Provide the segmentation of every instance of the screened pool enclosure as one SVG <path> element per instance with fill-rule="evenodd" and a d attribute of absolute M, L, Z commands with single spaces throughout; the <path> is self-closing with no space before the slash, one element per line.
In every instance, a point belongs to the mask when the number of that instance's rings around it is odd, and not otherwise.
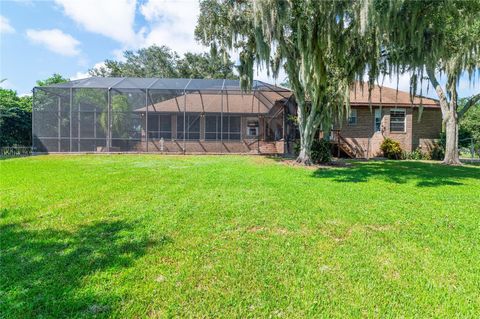
<path fill-rule="evenodd" d="M 291 92 L 287 89 L 255 80 L 251 91 L 242 91 L 238 80 L 204 79 L 126 78 L 106 78 L 94 77 L 85 79 L 47 86 L 34 88 L 33 125 L 33 144 L 34 152 L 167 152 L 180 153 L 284 153 L 285 147 L 287 110 L 290 102 Z"/>

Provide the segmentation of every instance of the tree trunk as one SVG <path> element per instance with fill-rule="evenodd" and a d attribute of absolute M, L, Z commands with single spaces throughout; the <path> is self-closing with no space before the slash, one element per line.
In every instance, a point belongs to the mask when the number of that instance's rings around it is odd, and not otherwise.
<path fill-rule="evenodd" d="M 306 126 L 302 128 L 300 126 L 300 129 L 304 129 L 300 132 L 300 152 L 296 160 L 297 163 L 300 163 L 307 166 L 312 164 L 311 155 L 311 148 L 314 136 L 314 130 L 312 126 L 307 124 Z"/>
<path fill-rule="evenodd" d="M 449 102 L 443 89 L 437 79 L 436 79 L 434 66 L 426 66 L 426 71 L 433 86 L 439 98 L 439 101 L 442 113 L 442 118 L 445 125 L 446 136 L 445 155 L 443 163 L 447 165 L 462 165 L 459 159 L 458 150 L 458 122 L 456 94 L 452 94 L 452 100 Z"/>
<path fill-rule="evenodd" d="M 297 110 L 299 131 L 300 135 L 300 151 L 298 156 L 296 162 L 307 166 L 312 164 L 311 149 L 314 137 L 316 130 L 315 119 L 317 114 L 316 110 L 310 109 L 308 113 L 305 101 L 299 101 Z"/>
<path fill-rule="evenodd" d="M 455 111 L 449 112 L 448 117 L 445 123 L 446 140 L 445 151 L 445 157 L 443 163 L 447 165 L 462 165 L 459 159 L 458 142 L 458 120 L 457 115 Z"/>

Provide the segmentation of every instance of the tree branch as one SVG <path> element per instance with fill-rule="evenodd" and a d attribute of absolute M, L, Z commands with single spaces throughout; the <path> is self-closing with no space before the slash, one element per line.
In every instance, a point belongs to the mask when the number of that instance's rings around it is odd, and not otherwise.
<path fill-rule="evenodd" d="M 437 79 L 435 75 L 435 71 L 433 67 L 431 66 L 426 66 L 426 71 L 432 85 L 434 87 L 437 94 L 439 98 L 440 105 L 443 117 L 445 120 L 447 113 L 448 115 L 449 108 L 449 104 L 446 96 L 443 89 Z"/>
<path fill-rule="evenodd" d="M 460 118 L 473 106 L 478 102 L 480 101 L 480 93 L 478 93 L 470 98 L 463 108 L 456 114 L 458 114 L 458 118 Z"/>

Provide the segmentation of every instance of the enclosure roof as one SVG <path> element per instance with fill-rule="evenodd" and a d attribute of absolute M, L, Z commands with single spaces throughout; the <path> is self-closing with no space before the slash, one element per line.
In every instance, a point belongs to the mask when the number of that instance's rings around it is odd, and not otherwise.
<path fill-rule="evenodd" d="M 242 91 L 239 80 L 209 79 L 164 78 L 148 78 L 126 77 L 92 77 L 51 85 L 46 88 L 85 88 L 108 89 L 141 89 L 164 90 L 195 91 Z M 267 91 L 279 93 L 282 97 L 290 97 L 291 91 L 285 88 L 269 84 L 258 80 L 253 80 L 252 90 L 257 91 Z"/>

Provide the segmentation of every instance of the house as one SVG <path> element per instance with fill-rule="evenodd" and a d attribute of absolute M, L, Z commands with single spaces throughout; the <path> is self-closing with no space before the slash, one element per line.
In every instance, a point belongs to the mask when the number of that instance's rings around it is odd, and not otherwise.
<path fill-rule="evenodd" d="M 248 92 L 243 91 L 238 80 L 199 79 L 125 78 L 109 78 L 93 77 L 44 87 L 34 87 L 32 126 L 34 151 L 38 153 L 47 152 L 134 152 L 185 153 L 226 153 L 283 154 L 292 152 L 295 134 L 295 129 L 287 118 L 296 112 L 291 90 L 259 81 L 253 81 L 252 90 Z M 383 88 L 380 101 L 380 88 L 375 88 L 372 93 L 372 107 L 370 108 L 366 91 L 352 92 L 352 111 L 347 121 L 333 128 L 331 139 L 341 153 L 353 157 L 366 157 L 378 155 L 380 142 L 387 136 L 399 141 L 405 150 L 410 151 L 420 145 L 425 146 L 438 136 L 441 128 L 441 119 L 438 103 L 434 100 L 423 98 L 424 111 L 418 123 L 420 98 L 415 98 L 413 106 L 408 93 Z"/>
<path fill-rule="evenodd" d="M 375 86 L 370 95 L 370 103 L 367 84 L 362 87 L 358 85 L 350 93 L 351 112 L 341 125 L 335 125 L 332 131 L 331 140 L 338 146 L 336 150 L 351 157 L 367 158 L 381 155 L 380 146 L 383 140 L 387 137 L 399 142 L 404 151 L 410 152 L 418 148 L 427 151 L 433 146 L 435 140 L 439 139 L 442 127 L 442 115 L 438 100 L 415 96 L 412 102 L 409 93 L 386 87 Z"/>

